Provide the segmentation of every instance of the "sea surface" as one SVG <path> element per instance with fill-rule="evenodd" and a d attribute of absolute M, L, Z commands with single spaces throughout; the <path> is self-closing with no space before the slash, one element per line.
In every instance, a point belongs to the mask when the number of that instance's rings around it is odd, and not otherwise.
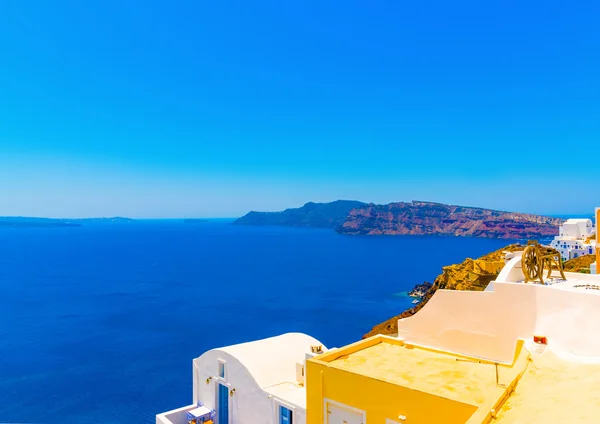
<path fill-rule="evenodd" d="M 177 220 L 85 224 L 74 228 L 0 228 L 0 422 L 23 423 L 155 423 L 155 414 L 192 403 L 192 359 L 209 349 L 293 331 L 305 332 L 321 340 L 328 347 L 340 346 L 360 339 L 371 327 L 412 306 L 406 292 L 418 283 L 434 280 L 443 266 L 461 261 L 466 257 L 476 257 L 506 245 L 509 241 L 470 238 L 391 236 L 341 236 L 332 230 L 237 226 L 226 220 L 186 223 Z"/>

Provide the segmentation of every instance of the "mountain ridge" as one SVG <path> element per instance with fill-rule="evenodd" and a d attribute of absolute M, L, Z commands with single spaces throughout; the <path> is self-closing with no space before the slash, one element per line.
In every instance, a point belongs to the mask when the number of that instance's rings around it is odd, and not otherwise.
<path fill-rule="evenodd" d="M 341 226 L 352 209 L 366 205 L 366 203 L 352 200 L 337 200 L 332 202 L 324 203 L 307 202 L 302 206 L 298 208 L 289 208 L 279 212 L 264 212 L 252 211 L 233 222 L 237 225 L 272 225 L 298 227 L 333 228 Z"/>
<path fill-rule="evenodd" d="M 513 239 L 548 238 L 557 235 L 559 226 L 564 220 L 560 218 L 531 214 L 495 210 L 478 207 L 451 205 L 428 201 L 397 202 L 380 205 L 355 201 L 339 200 L 334 202 L 324 203 L 309 202 L 298 208 L 291 208 L 278 212 L 262 212 L 252 211 L 233 222 L 238 225 L 273 225 L 299 227 L 332 228 L 341 234 L 354 235 L 437 235 Z"/>
<path fill-rule="evenodd" d="M 457 236 L 512 239 L 541 238 L 553 237 L 558 234 L 558 228 L 563 219 L 531 214 L 501 211 L 477 207 L 454 205 L 422 201 L 411 202 L 396 202 L 385 205 L 370 204 L 365 207 L 352 210 L 343 224 L 337 229 L 338 233 L 353 235 L 428 235 L 432 234 Z"/>

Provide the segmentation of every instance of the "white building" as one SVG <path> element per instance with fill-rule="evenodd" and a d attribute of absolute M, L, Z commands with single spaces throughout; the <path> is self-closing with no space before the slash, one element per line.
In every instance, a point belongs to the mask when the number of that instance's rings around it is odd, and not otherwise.
<path fill-rule="evenodd" d="M 232 423 L 249 424 L 306 424 L 306 389 L 304 383 L 305 360 L 327 350 L 317 339 L 301 333 L 288 333 L 276 337 L 210 350 L 193 360 L 193 397 L 191 405 L 156 415 L 156 424 L 187 424 L 195 418 L 198 424 L 203 423 L 228 424 Z"/>
<path fill-rule="evenodd" d="M 565 261 L 585 255 L 591 254 L 595 254 L 596 248 L 596 242 L 594 236 L 595 230 L 590 219 L 569 219 L 559 228 L 559 235 L 555 237 L 551 244 L 551 246 L 559 251 L 564 262 Z"/>
<path fill-rule="evenodd" d="M 413 343 L 443 350 L 485 358 L 493 358 L 499 362 L 510 361 L 514 352 L 514 344 L 517 339 L 530 340 L 532 335 L 548 336 L 556 353 L 567 358 L 600 363 L 600 339 L 598 335 L 597 323 L 600 318 L 600 276 L 573 272 L 565 272 L 566 279 L 548 279 L 545 284 L 535 283 L 525 283 L 521 263 L 522 255 L 514 255 L 493 282 L 483 291 L 438 290 L 425 307 L 414 316 L 398 320 L 398 337 Z M 485 315 L 486 320 L 476 319 Z"/>

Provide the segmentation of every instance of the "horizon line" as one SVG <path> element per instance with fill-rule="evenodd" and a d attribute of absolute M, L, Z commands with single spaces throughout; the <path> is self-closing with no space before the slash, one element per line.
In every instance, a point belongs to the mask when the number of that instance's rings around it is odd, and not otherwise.
<path fill-rule="evenodd" d="M 5 219 L 32 219 L 74 221 L 97 220 L 111 220 L 134 221 L 179 220 L 222 220 L 237 219 L 242 217 L 251 212 L 266 213 L 278 213 L 284 211 L 251 211 L 243 215 L 233 216 L 195 216 L 179 217 L 175 216 L 169 217 L 138 217 L 116 216 L 101 216 L 79 217 L 61 217 L 39 216 L 11 215 L 0 215 L 0 220 Z M 544 214 L 524 212 L 514 212 L 519 213 L 557 218 L 580 217 L 587 217 L 594 218 L 594 213 L 558 213 Z"/>

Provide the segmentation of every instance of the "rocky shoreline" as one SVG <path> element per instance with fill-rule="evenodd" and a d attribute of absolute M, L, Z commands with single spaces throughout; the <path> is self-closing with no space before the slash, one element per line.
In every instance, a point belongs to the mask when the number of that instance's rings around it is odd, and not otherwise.
<path fill-rule="evenodd" d="M 415 314 L 428 302 L 438 289 L 483 291 L 491 281 L 495 279 L 504 263 L 506 253 L 524 250 L 525 246 L 520 244 L 512 244 L 476 259 L 466 258 L 462 263 L 450 265 L 443 268 L 442 274 L 438 275 L 432 284 L 425 282 L 417 285 L 407 294 L 418 299 L 414 307 L 407 309 L 399 315 L 393 317 L 382 323 L 375 325 L 370 332 L 362 337 L 366 338 L 378 334 L 397 335 L 397 323 L 399 319 L 408 318 Z M 570 272 L 576 272 L 589 273 L 589 266 L 595 259 L 595 255 L 587 255 L 564 262 L 564 270 Z M 484 269 L 493 269 L 493 272 L 485 272 Z"/>
<path fill-rule="evenodd" d="M 413 290 L 418 294 L 423 294 L 418 298 L 422 299 L 415 306 L 406 310 L 399 315 L 393 317 L 384 322 L 373 327 L 371 331 L 362 337 L 365 338 L 378 334 L 397 335 L 397 325 L 398 319 L 407 318 L 417 313 L 421 308 L 425 306 L 438 289 L 457 290 L 466 290 L 483 291 L 487 286 L 498 274 L 498 272 L 487 273 L 479 271 L 487 264 L 494 264 L 499 271 L 499 266 L 503 264 L 504 257 L 506 252 L 510 252 L 523 250 L 525 246 L 518 244 L 512 244 L 474 260 L 470 258 L 465 259 L 462 263 L 450 265 L 443 268 L 442 274 L 438 275 L 428 290 L 423 295 L 424 284 L 417 285 Z"/>
<path fill-rule="evenodd" d="M 433 286 L 431 283 L 427 282 L 423 282 L 422 284 L 418 284 L 414 286 L 414 288 L 410 291 L 408 293 L 409 296 L 417 298 L 423 298 L 432 287 Z"/>

